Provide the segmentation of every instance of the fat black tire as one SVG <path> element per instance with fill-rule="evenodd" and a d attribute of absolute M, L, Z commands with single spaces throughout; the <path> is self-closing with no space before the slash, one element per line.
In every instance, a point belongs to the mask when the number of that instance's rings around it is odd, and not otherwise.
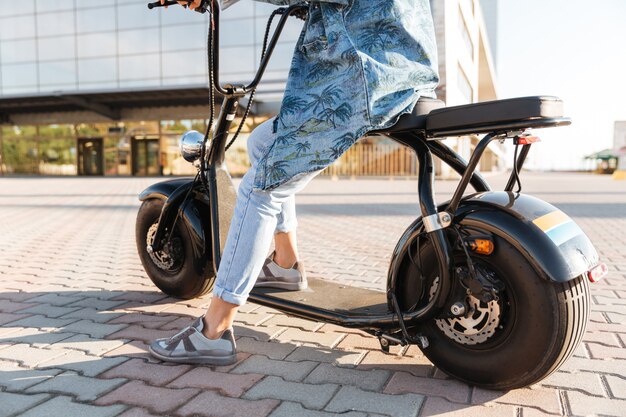
<path fill-rule="evenodd" d="M 501 313 L 502 328 L 498 328 L 491 338 L 482 343 L 474 345 L 461 344 L 448 336 L 439 328 L 433 319 L 418 329 L 431 343 L 423 352 L 432 363 L 447 374 L 470 384 L 490 389 L 507 390 L 529 386 L 545 378 L 555 371 L 571 356 L 583 337 L 590 310 L 589 286 L 585 277 L 580 276 L 570 281 L 561 283 L 547 281 L 541 277 L 519 251 L 504 239 L 494 236 L 495 252 L 489 256 L 471 255 L 474 261 L 492 269 L 505 285 L 506 308 Z M 430 261 L 431 266 L 423 268 L 425 276 L 438 275 Z M 425 247 L 422 256 L 432 256 L 432 248 Z M 464 257 L 456 254 L 457 264 L 462 264 Z"/>
<path fill-rule="evenodd" d="M 190 233 L 180 219 L 174 231 L 174 236 L 180 243 L 180 254 L 183 259 L 177 259 L 177 267 L 172 270 L 164 270 L 155 263 L 147 251 L 147 237 L 150 227 L 157 223 L 164 204 L 161 199 L 148 199 L 141 204 L 136 221 L 136 242 L 138 253 L 145 271 L 151 280 L 163 293 L 176 298 L 189 299 L 201 296 L 211 291 L 215 280 L 212 268 L 208 268 L 207 276 L 203 276 L 197 272 L 193 266 L 193 248 Z"/>

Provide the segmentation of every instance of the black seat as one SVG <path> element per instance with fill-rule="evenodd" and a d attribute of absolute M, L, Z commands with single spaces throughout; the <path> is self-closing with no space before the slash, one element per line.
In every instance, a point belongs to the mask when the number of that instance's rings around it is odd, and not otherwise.
<path fill-rule="evenodd" d="M 500 129 L 505 129 L 517 127 L 546 127 L 569 123 L 569 119 L 563 118 L 563 102 L 556 97 L 548 96 L 533 96 L 476 103 L 433 110 L 428 116 L 426 125 L 427 135 L 433 137 L 451 135 L 458 135 L 474 133 L 485 133 Z"/>
<path fill-rule="evenodd" d="M 419 99 L 411 113 L 401 116 L 396 124 L 388 128 L 370 132 L 373 133 L 371 134 L 400 132 L 414 130 L 426 130 L 427 116 L 431 111 L 445 107 L 445 103 L 443 101 L 435 99 L 423 97 Z"/>

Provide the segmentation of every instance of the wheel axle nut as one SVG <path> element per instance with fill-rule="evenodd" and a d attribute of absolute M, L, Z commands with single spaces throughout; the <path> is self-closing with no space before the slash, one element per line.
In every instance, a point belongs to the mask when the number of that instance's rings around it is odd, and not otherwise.
<path fill-rule="evenodd" d="M 456 303 L 452 305 L 450 310 L 453 315 L 456 316 L 460 316 L 465 314 L 465 307 L 463 303 L 459 302 Z"/>

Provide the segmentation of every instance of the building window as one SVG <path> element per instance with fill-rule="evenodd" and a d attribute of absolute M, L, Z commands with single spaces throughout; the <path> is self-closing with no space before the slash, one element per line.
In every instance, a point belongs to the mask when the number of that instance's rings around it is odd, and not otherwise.
<path fill-rule="evenodd" d="M 467 76 L 459 64 L 457 74 L 458 74 L 457 78 L 458 78 L 457 82 L 459 90 L 467 102 L 468 103 L 473 103 L 473 89 L 469 80 Z"/>
<path fill-rule="evenodd" d="M 459 18 L 458 25 L 459 33 L 462 41 L 462 45 L 466 48 L 465 49 L 468 53 L 471 60 L 473 60 L 474 56 L 474 46 L 471 38 L 470 33 L 464 18 L 463 13 L 461 9 L 459 9 Z"/>

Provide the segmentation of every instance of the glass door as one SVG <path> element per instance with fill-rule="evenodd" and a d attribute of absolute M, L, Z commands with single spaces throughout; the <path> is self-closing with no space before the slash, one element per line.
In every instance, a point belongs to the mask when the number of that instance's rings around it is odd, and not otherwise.
<path fill-rule="evenodd" d="M 136 136 L 131 139 L 132 171 L 132 175 L 137 176 L 155 176 L 162 175 L 162 169 L 160 161 L 160 146 L 158 137 L 150 136 Z"/>
<path fill-rule="evenodd" d="M 104 175 L 103 150 L 103 138 L 78 138 L 78 150 L 77 155 L 78 175 L 99 176 Z"/>

